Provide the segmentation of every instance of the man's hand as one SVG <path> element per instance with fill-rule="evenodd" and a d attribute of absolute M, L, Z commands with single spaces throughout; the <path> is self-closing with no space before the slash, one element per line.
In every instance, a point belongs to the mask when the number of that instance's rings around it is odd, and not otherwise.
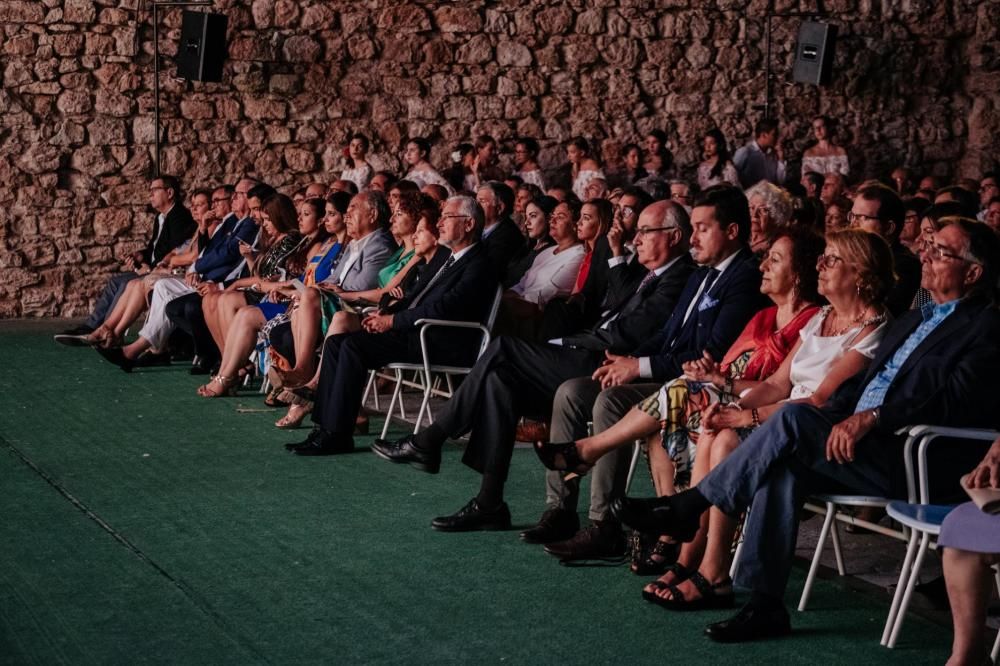
<path fill-rule="evenodd" d="M 195 287 L 198 292 L 203 298 L 210 293 L 213 293 L 219 291 L 220 287 L 217 283 L 211 282 L 199 282 Z"/>
<path fill-rule="evenodd" d="M 854 460 L 856 446 L 859 440 L 869 433 L 875 426 L 875 417 L 870 409 L 851 416 L 834 426 L 828 438 L 826 445 L 826 457 L 828 461 L 834 460 L 839 463 L 843 464 Z"/>
<path fill-rule="evenodd" d="M 971 488 L 1000 488 L 1000 438 L 993 443 L 982 462 L 967 476 L 966 485 Z"/>
<path fill-rule="evenodd" d="M 624 242 L 623 238 L 624 230 L 617 218 L 612 224 L 610 229 L 606 235 L 607 241 L 611 250 L 613 257 L 621 257 L 624 251 Z"/>
<path fill-rule="evenodd" d="M 364 329 L 370 333 L 384 333 L 392 328 L 393 320 L 394 315 L 379 314 L 366 317 L 362 323 Z"/>
<path fill-rule="evenodd" d="M 725 379 L 720 370 L 720 366 L 706 349 L 701 359 L 697 359 L 683 363 L 682 368 L 686 376 L 694 381 L 703 382 L 709 382 L 721 388 L 725 383 Z"/>
<path fill-rule="evenodd" d="M 199 275 L 195 272 L 190 272 L 185 275 L 185 282 L 189 287 L 196 288 L 198 287 L 201 281 Z"/>
<path fill-rule="evenodd" d="M 619 356 L 606 351 L 606 359 L 603 365 L 593 373 L 592 379 L 600 382 L 602 389 L 625 384 L 639 377 L 639 362 L 638 358 L 627 356 Z"/>

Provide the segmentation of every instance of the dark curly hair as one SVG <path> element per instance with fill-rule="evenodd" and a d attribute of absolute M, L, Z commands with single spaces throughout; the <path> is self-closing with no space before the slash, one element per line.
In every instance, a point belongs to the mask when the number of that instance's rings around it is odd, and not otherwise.
<path fill-rule="evenodd" d="M 792 269 L 797 279 L 798 296 L 802 301 L 812 304 L 821 304 L 826 301 L 818 292 L 818 273 L 817 264 L 826 247 L 826 241 L 823 235 L 810 228 L 802 226 L 780 227 L 772 241 L 772 245 L 782 238 L 788 238 L 792 246 Z"/>

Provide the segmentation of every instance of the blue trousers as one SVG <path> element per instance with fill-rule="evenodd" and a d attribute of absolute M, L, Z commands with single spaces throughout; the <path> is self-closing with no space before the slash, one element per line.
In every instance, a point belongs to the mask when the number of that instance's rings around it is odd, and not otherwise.
<path fill-rule="evenodd" d="M 129 271 L 112 275 L 108 280 L 102 292 L 95 303 L 94 308 L 85 325 L 95 329 L 99 327 L 111 312 L 118 300 L 124 292 L 126 286 L 130 281 L 139 277 L 137 273 Z"/>
<path fill-rule="evenodd" d="M 814 493 L 833 492 L 879 496 L 886 496 L 891 492 L 892 464 L 903 465 L 898 446 L 870 435 L 858 442 L 854 462 L 844 464 L 825 460 L 825 445 L 832 427 L 848 415 L 830 413 L 815 407 L 789 403 L 773 415 L 726 459 L 707 475 L 697 487 L 703 496 L 727 515 L 736 516 L 750 508 L 744 532 L 744 542 L 734 581 L 738 586 L 779 598 L 783 597 L 789 576 L 797 538 L 800 508 L 806 495 Z"/>

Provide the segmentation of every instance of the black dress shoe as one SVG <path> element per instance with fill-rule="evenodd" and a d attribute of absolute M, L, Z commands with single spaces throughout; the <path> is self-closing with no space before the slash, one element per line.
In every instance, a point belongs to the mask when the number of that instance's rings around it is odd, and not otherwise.
<path fill-rule="evenodd" d="M 159 353 L 147 352 L 135 359 L 135 365 L 141 367 L 146 367 L 171 366 L 171 354 L 168 352 Z"/>
<path fill-rule="evenodd" d="M 292 453 L 301 456 L 322 456 L 348 453 L 354 450 L 354 442 L 352 437 L 335 434 L 320 429 L 317 435 L 310 433 L 310 437 L 303 443 L 291 449 Z"/>
<path fill-rule="evenodd" d="M 687 516 L 678 512 L 671 501 L 671 496 L 647 499 L 623 497 L 613 500 L 610 506 L 611 514 L 622 523 L 640 531 L 668 535 L 681 542 L 691 542 L 699 529 L 700 515 Z"/>
<path fill-rule="evenodd" d="M 309 432 L 304 441 L 285 443 L 284 448 L 288 451 L 292 451 L 298 447 L 313 443 L 318 438 L 322 436 L 323 430 L 318 426 L 314 426 L 310 432 Z"/>
<path fill-rule="evenodd" d="M 105 348 L 99 347 L 95 347 L 98 353 L 106 360 L 117 366 L 125 372 L 130 373 L 136 364 L 135 360 L 127 358 L 120 347 Z"/>
<path fill-rule="evenodd" d="M 587 560 L 614 561 L 621 561 L 625 555 L 625 538 L 619 523 L 613 520 L 594 521 L 588 528 L 579 531 L 567 540 L 551 543 L 543 547 L 545 551 L 564 562 Z"/>
<path fill-rule="evenodd" d="M 726 620 L 709 625 L 704 632 L 711 639 L 718 642 L 729 643 L 744 642 L 761 639 L 774 638 L 788 635 L 791 631 L 789 616 L 784 607 L 778 607 L 766 609 L 747 603 L 737 614 Z"/>
<path fill-rule="evenodd" d="M 411 434 L 395 442 L 378 439 L 377 438 L 371 446 L 372 451 L 380 457 L 394 463 L 406 463 L 420 470 L 434 475 L 439 472 L 441 460 L 441 449 L 426 449 L 419 447 L 416 443 L 415 437 Z"/>
<path fill-rule="evenodd" d="M 579 529 L 579 518 L 576 512 L 559 508 L 545 510 L 536 526 L 520 533 L 520 539 L 526 543 L 537 544 L 546 544 L 559 541 L 563 541 L 572 537 Z"/>
<path fill-rule="evenodd" d="M 59 335 L 72 336 L 83 336 L 88 335 L 96 330 L 86 325 L 81 325 L 72 328 L 61 331 Z"/>
<path fill-rule="evenodd" d="M 502 502 L 497 508 L 488 510 L 482 508 L 478 503 L 477 498 L 473 498 L 461 509 L 456 513 L 449 516 L 437 517 L 432 522 L 432 527 L 437 530 L 451 532 L 500 530 L 508 530 L 511 526 L 511 518 L 508 506 Z"/>

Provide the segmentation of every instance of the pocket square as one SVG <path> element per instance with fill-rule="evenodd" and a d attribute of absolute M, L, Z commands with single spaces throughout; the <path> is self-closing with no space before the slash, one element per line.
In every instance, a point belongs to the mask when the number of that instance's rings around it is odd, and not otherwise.
<path fill-rule="evenodd" d="M 718 305 L 719 301 L 708 294 L 705 294 L 702 298 L 699 304 L 698 308 L 699 312 L 707 310 L 712 308 Z"/>

